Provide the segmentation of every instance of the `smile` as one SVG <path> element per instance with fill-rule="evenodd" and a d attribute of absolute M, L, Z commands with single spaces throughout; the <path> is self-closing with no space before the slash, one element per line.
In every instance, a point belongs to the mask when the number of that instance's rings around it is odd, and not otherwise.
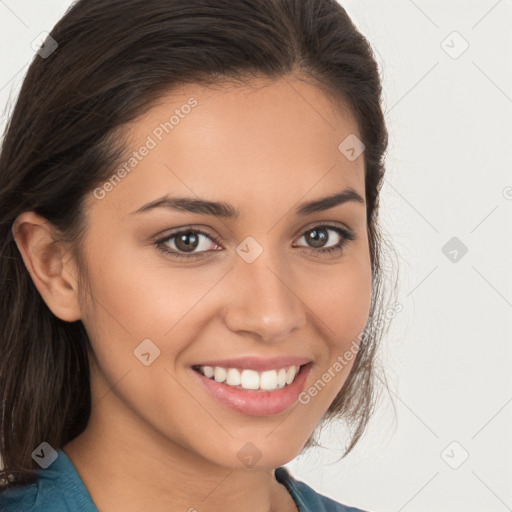
<path fill-rule="evenodd" d="M 301 367 L 296 365 L 291 366 L 278 369 L 260 372 L 250 369 L 239 370 L 235 368 L 227 368 L 216 366 L 199 366 L 193 368 L 208 378 L 235 388 L 237 389 L 252 390 L 271 391 L 285 387 L 293 382 Z"/>
<path fill-rule="evenodd" d="M 312 366 L 311 362 L 299 366 L 295 365 L 261 371 L 246 368 L 242 366 L 237 369 L 230 367 L 203 365 L 195 365 L 191 367 L 191 373 L 206 394 L 220 404 L 239 413 L 247 415 L 265 416 L 281 413 L 296 404 Z"/>

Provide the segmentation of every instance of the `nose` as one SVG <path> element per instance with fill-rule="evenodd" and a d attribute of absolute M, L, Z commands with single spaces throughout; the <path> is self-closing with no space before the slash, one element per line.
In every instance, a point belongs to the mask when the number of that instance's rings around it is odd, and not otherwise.
<path fill-rule="evenodd" d="M 231 273 L 229 287 L 229 301 L 224 314 L 225 323 L 230 330 L 240 335 L 248 333 L 262 341 L 275 343 L 289 338 L 292 332 L 303 327 L 306 321 L 305 306 L 300 297 L 300 290 L 293 288 L 293 273 L 287 263 L 281 262 L 268 251 L 264 251 L 254 262 L 248 263 L 241 258 L 236 258 L 235 267 Z"/>

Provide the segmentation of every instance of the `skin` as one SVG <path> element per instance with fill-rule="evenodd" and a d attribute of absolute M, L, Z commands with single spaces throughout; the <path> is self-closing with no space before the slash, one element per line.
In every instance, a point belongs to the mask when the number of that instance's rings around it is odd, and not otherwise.
<path fill-rule="evenodd" d="M 294 212 L 299 203 L 328 196 L 349 186 L 365 198 L 363 156 L 350 162 L 337 147 L 350 134 L 360 134 L 350 114 L 318 88 L 292 75 L 275 81 L 257 80 L 250 86 L 219 85 L 211 89 L 189 84 L 161 98 L 158 104 L 129 126 L 128 155 L 139 148 L 154 129 L 192 96 L 199 104 L 102 200 L 87 196 L 87 233 L 84 247 L 86 291 L 77 286 L 78 265 L 68 248 L 50 244 L 55 232 L 48 222 L 33 212 L 24 212 L 14 223 L 16 242 L 34 282 L 50 310 L 64 321 L 83 321 L 95 352 L 90 355 L 92 406 L 91 420 L 83 433 L 63 447 L 101 512 L 150 510 L 217 511 L 293 511 L 297 508 L 285 488 L 275 480 L 274 469 L 296 457 L 346 380 L 352 363 L 346 366 L 307 404 L 297 403 L 282 413 L 266 416 L 243 415 L 225 407 L 199 387 L 190 365 L 204 360 L 248 355 L 266 357 L 286 354 L 311 358 L 313 365 L 304 389 L 308 388 L 346 352 L 367 323 L 371 294 L 371 269 L 367 233 L 366 204 L 350 202 L 300 218 Z M 241 210 L 240 218 L 233 220 L 158 208 L 136 216 L 129 213 L 166 193 L 226 202 Z M 192 261 L 179 261 L 159 251 L 153 243 L 179 227 L 200 227 L 218 239 L 219 244 L 203 236 L 194 252 L 211 251 Z M 322 255 L 303 234 L 325 222 L 351 229 L 356 236 L 338 252 Z M 249 235 L 263 247 L 263 253 L 250 265 L 234 250 Z M 134 349 L 147 337 L 162 351 L 148 367 L 134 357 Z M 257 447 L 262 458 L 250 469 L 239 460 L 236 453 L 249 441 Z M 329 228 L 324 246 L 336 245 L 341 236 Z M 168 247 L 177 251 L 177 246 L 169 240 Z"/>

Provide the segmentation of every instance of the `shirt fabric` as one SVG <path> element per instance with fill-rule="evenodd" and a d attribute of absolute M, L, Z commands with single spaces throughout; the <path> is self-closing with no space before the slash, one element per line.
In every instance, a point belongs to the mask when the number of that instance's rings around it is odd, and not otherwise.
<path fill-rule="evenodd" d="M 38 480 L 34 483 L 6 490 L 0 493 L 0 512 L 98 512 L 84 484 L 72 463 L 63 450 L 59 449 L 57 459 L 47 468 L 38 471 Z M 305 483 L 295 480 L 287 468 L 282 466 L 275 469 L 276 480 L 285 486 L 295 502 L 299 512 L 365 512 L 359 509 L 347 507 L 331 499 L 317 493 Z"/>

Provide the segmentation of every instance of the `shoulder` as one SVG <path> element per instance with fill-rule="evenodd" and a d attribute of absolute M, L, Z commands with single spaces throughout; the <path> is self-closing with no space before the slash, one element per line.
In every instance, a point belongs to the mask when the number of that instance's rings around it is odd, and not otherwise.
<path fill-rule="evenodd" d="M 59 499 L 58 492 L 51 492 L 56 490 L 42 478 L 38 476 L 38 481 L 34 483 L 7 489 L 0 492 L 0 512 L 46 512 L 52 510 L 56 512 L 66 511 L 69 509 L 60 507 L 60 504 L 56 503 Z M 52 498 L 50 502 L 50 495 Z"/>
<path fill-rule="evenodd" d="M 37 471 L 37 482 L 21 486 L 11 488 L 0 491 L 0 512 L 98 512 L 77 472 L 71 462 L 62 450 L 58 450 L 56 459 L 48 468 Z"/>
<path fill-rule="evenodd" d="M 38 509 L 35 508 L 36 497 L 38 492 L 37 488 L 39 484 L 31 484 L 23 486 L 0 491 L 0 510 L 3 512 L 18 512 L 16 511 L 31 512 Z"/>
<path fill-rule="evenodd" d="M 297 505 L 300 512 L 367 512 L 360 509 L 344 505 L 316 492 L 316 491 L 303 482 L 295 479 L 287 468 L 282 466 L 275 469 L 275 473 L 276 479 L 285 486 L 292 496 Z"/>

